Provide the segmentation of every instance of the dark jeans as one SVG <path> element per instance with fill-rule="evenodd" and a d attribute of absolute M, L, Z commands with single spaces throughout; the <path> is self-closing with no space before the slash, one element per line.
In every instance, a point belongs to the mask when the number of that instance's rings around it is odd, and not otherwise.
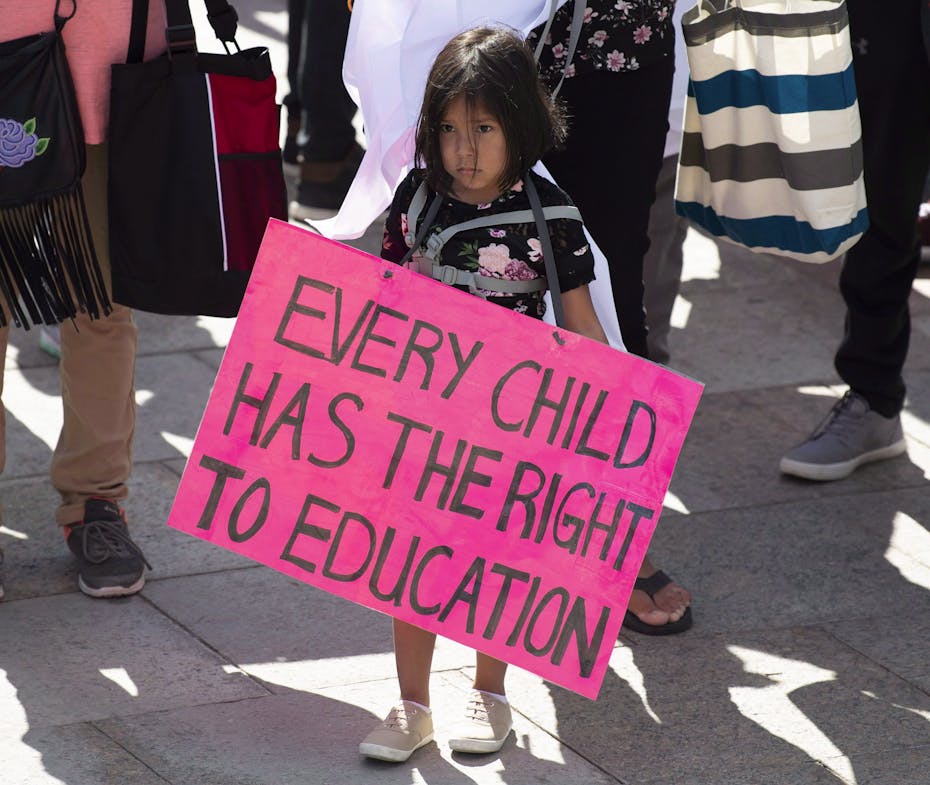
<path fill-rule="evenodd" d="M 345 0 L 289 0 L 288 63 L 287 73 L 291 92 L 283 101 L 289 112 L 301 111 L 302 120 L 301 147 L 306 161 L 340 161 L 352 146 L 356 135 L 352 122 L 357 108 L 345 89 L 342 77 L 342 68 L 349 25 L 351 16 Z"/>
<path fill-rule="evenodd" d="M 569 113 L 569 135 L 564 149 L 551 153 L 544 158 L 544 163 L 581 211 L 586 226 L 605 256 L 609 266 L 613 298 L 624 343 L 629 351 L 648 358 L 643 300 L 643 259 L 649 246 L 648 230 L 650 209 L 655 197 L 655 186 L 663 158 L 674 65 L 674 59 L 669 57 L 633 72 L 613 73 L 600 71 L 566 79 L 560 93 Z"/>
<path fill-rule="evenodd" d="M 847 0 L 862 131 L 865 180 L 870 226 L 859 242 L 847 253 L 839 285 L 847 307 L 845 334 L 835 358 L 836 371 L 850 387 L 865 397 L 871 407 L 885 416 L 895 416 L 904 405 L 905 386 L 902 374 L 911 334 L 908 301 L 919 260 L 916 219 L 930 160 L 930 70 L 920 25 L 921 2 L 914 0 L 889 5 L 869 0 Z"/>

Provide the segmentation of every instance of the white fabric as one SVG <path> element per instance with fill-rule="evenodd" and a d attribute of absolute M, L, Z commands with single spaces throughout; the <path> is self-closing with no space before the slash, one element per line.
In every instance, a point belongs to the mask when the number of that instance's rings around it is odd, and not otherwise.
<path fill-rule="evenodd" d="M 440 49 L 456 34 L 481 24 L 505 24 L 525 34 L 548 19 L 552 0 L 354 0 L 342 74 L 348 91 L 361 109 L 366 143 L 366 154 L 339 213 L 333 219 L 311 222 L 314 228 L 331 239 L 358 238 L 389 207 L 394 191 L 413 165 L 414 131 L 422 101 L 427 73 Z M 624 348 L 613 303 L 607 261 L 588 235 L 595 258 L 595 279 L 590 288 L 596 312 L 612 347 Z M 534 169 L 553 180 L 541 163 Z M 551 322 L 552 307 L 547 308 L 547 321 Z M 556 0 L 557 7 L 568 0 Z"/>
<path fill-rule="evenodd" d="M 729 71 L 755 70 L 764 76 L 778 76 L 802 73 L 811 76 L 839 73 L 849 66 L 848 44 L 849 38 L 848 27 L 839 32 L 799 37 L 755 35 L 745 30 L 736 30 L 722 35 L 706 46 L 700 59 L 691 64 L 692 77 L 696 81 L 707 80 Z M 770 56 L 760 56 L 760 53 L 774 53 Z M 695 20 L 689 20 L 689 24 L 697 24 Z"/>
<path fill-rule="evenodd" d="M 808 152 L 815 150 L 845 149 L 861 135 L 861 128 L 858 103 L 842 109 L 780 114 L 772 113 L 768 107 L 760 105 L 740 108 L 726 107 L 704 116 L 699 115 L 696 104 L 685 113 L 685 131 L 702 133 L 705 149 L 712 150 L 725 145 L 736 145 L 744 147 L 776 140 L 781 151 L 787 154 Z M 687 102 L 694 102 L 694 98 L 688 98 Z"/>
<path fill-rule="evenodd" d="M 675 68 L 669 112 L 668 116 L 669 128 L 667 135 L 664 156 L 677 156 L 681 146 L 685 104 L 687 95 L 687 86 L 690 73 L 684 39 L 681 29 L 681 18 L 689 7 L 686 0 L 677 0 L 673 17 L 673 25 L 675 29 Z"/>
<path fill-rule="evenodd" d="M 799 192 L 792 189 L 781 179 L 763 179 L 746 182 L 726 181 L 723 186 L 712 190 L 713 197 L 708 205 L 719 215 L 738 220 L 749 220 L 765 216 L 789 216 L 808 223 L 815 229 L 823 231 L 849 222 L 850 214 L 855 215 L 865 202 L 864 180 L 860 177 L 856 182 L 846 186 Z M 679 193 L 707 192 L 707 172 L 699 167 L 680 167 L 678 173 Z"/>
<path fill-rule="evenodd" d="M 366 152 L 357 176 L 338 215 L 333 219 L 313 223 L 323 234 L 336 240 L 358 237 L 389 205 L 394 191 L 412 165 L 414 129 L 423 97 L 427 73 L 440 49 L 459 32 L 483 23 L 503 23 L 525 33 L 548 18 L 551 0 L 375 0 L 358 0 L 354 3 L 342 72 L 348 92 L 360 107 L 364 125 Z"/>

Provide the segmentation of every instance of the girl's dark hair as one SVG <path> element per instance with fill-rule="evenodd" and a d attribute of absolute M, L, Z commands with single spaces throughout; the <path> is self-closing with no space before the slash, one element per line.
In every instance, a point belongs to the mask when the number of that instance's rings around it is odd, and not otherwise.
<path fill-rule="evenodd" d="M 515 31 L 501 27 L 481 27 L 468 30 L 451 39 L 438 55 L 429 73 L 415 136 L 416 162 L 426 168 L 428 184 L 437 191 L 448 192 L 452 179 L 443 169 L 439 145 L 439 127 L 446 109 L 460 95 L 470 109 L 480 102 L 500 123 L 506 140 L 508 160 L 499 183 L 502 191 L 513 185 L 550 149 L 565 138 L 565 121 L 563 112 L 550 96 L 539 78 L 533 54 Z"/>

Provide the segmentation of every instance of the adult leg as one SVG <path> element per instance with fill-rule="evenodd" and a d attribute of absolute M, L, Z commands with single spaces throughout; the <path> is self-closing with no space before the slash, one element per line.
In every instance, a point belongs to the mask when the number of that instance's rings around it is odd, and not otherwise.
<path fill-rule="evenodd" d="M 51 474 L 54 487 L 60 492 L 62 502 L 55 516 L 59 525 L 68 525 L 82 520 L 86 499 L 100 497 L 116 501 L 124 499 L 128 493 L 127 483 L 131 468 L 131 448 L 135 424 L 134 373 L 136 346 L 136 330 L 129 308 L 114 303 L 111 315 L 93 320 L 80 313 L 74 323 L 64 322 L 61 331 L 62 354 L 60 367 L 63 409 L 63 427 L 52 459 Z M 88 146 L 88 161 L 83 187 L 95 248 L 105 279 L 109 279 L 108 235 L 106 205 L 106 145 Z"/>
<path fill-rule="evenodd" d="M 295 217 L 320 217 L 312 209 L 338 210 L 361 160 L 362 150 L 356 143 L 353 122 L 356 106 L 346 91 L 342 77 L 342 67 L 351 15 L 346 4 L 332 0 L 306 0 L 304 15 L 304 37 L 299 79 L 302 116 L 301 148 L 303 153 L 297 199 L 292 211 Z M 301 205 L 311 211 L 300 209 Z"/>
<path fill-rule="evenodd" d="M 920 3 L 903 3 L 891 17 L 867 0 L 850 0 L 848 6 L 862 133 L 864 177 L 871 226 L 846 255 L 839 286 L 847 308 L 845 333 L 835 358 L 835 368 L 850 389 L 808 439 L 792 449 L 781 459 L 780 471 L 809 480 L 830 481 L 845 478 L 863 464 L 900 455 L 907 449 L 899 414 L 905 399 L 903 372 L 910 336 L 909 297 L 920 257 L 915 220 L 930 159 L 930 69 L 920 27 Z"/>
<path fill-rule="evenodd" d="M 138 591 L 143 586 L 144 557 L 129 536 L 118 502 L 128 496 L 127 484 L 131 468 L 131 448 L 135 425 L 134 372 L 137 332 L 129 308 L 114 304 L 111 314 L 92 321 L 85 314 L 62 326 L 60 368 L 63 411 L 63 425 L 51 463 L 51 478 L 62 499 L 55 520 L 64 528 L 69 544 L 79 561 L 79 585 L 83 592 L 96 597 L 120 596 Z M 87 147 L 87 169 L 82 183 L 95 249 L 105 276 L 109 280 L 108 232 L 106 202 L 107 161 L 105 144 Z"/>
<path fill-rule="evenodd" d="M 656 362 L 667 364 L 670 358 L 669 339 L 671 314 L 679 291 L 683 264 L 683 245 L 687 232 L 687 221 L 676 214 L 674 208 L 674 190 L 677 168 L 677 156 L 665 156 L 656 185 L 656 198 L 650 212 L 648 234 L 650 243 L 643 264 L 644 302 L 648 329 L 647 342 L 650 358 Z"/>
<path fill-rule="evenodd" d="M 288 0 L 288 34 L 287 38 L 288 50 L 287 74 L 289 91 L 282 101 L 287 111 L 287 126 L 285 142 L 282 152 L 284 161 L 288 163 L 297 163 L 299 153 L 298 136 L 301 124 L 301 107 L 299 94 L 300 72 L 304 34 L 304 13 L 306 0 Z"/>
<path fill-rule="evenodd" d="M 910 339 L 909 297 L 920 257 L 915 222 L 930 161 L 930 71 L 920 27 L 920 3 L 908 2 L 891 14 L 867 0 L 852 0 L 848 3 L 857 87 L 862 128 L 865 179 L 870 226 L 859 242 L 847 254 L 839 285 L 847 307 L 845 333 L 835 359 L 836 369 L 847 385 L 865 398 L 871 409 L 888 418 L 897 415 L 904 406 L 905 386 L 902 374 Z"/>
<path fill-rule="evenodd" d="M 662 163 L 674 64 L 673 57 L 635 71 L 618 74 L 600 71 L 566 79 L 559 95 L 565 102 L 570 119 L 569 136 L 564 148 L 546 155 L 544 163 L 581 211 L 586 226 L 606 257 L 610 272 L 612 293 L 623 340 L 629 351 L 647 358 L 646 324 L 643 306 L 643 258 L 649 246 L 648 228 L 650 208 L 654 200 L 656 181 Z"/>
<path fill-rule="evenodd" d="M 648 225 L 658 174 L 663 160 L 674 64 L 672 57 L 638 71 L 620 74 L 598 72 L 565 80 L 560 94 L 571 118 L 567 146 L 546 156 L 544 163 L 579 208 L 589 231 L 604 253 L 609 266 L 613 296 L 623 340 L 629 351 L 648 358 L 643 297 L 643 258 L 649 248 Z M 654 628 L 657 633 L 686 626 L 668 627 L 684 618 L 691 601 L 690 593 L 671 581 L 655 591 L 633 590 L 629 605 L 630 612 L 645 625 L 642 629 Z M 660 573 L 647 556 L 638 577 L 645 580 Z"/>

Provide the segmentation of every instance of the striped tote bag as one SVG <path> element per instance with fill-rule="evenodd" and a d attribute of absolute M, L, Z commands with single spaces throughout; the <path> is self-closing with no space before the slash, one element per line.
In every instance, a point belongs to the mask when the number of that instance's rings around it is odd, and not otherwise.
<path fill-rule="evenodd" d="M 857 241 L 868 225 L 862 162 L 861 134 L 846 7 L 842 0 L 701 0 L 683 16 L 682 27 L 691 71 L 675 194 L 676 212 L 710 233 L 758 252 L 776 254 L 810 262 L 825 262 L 842 254 Z"/>

